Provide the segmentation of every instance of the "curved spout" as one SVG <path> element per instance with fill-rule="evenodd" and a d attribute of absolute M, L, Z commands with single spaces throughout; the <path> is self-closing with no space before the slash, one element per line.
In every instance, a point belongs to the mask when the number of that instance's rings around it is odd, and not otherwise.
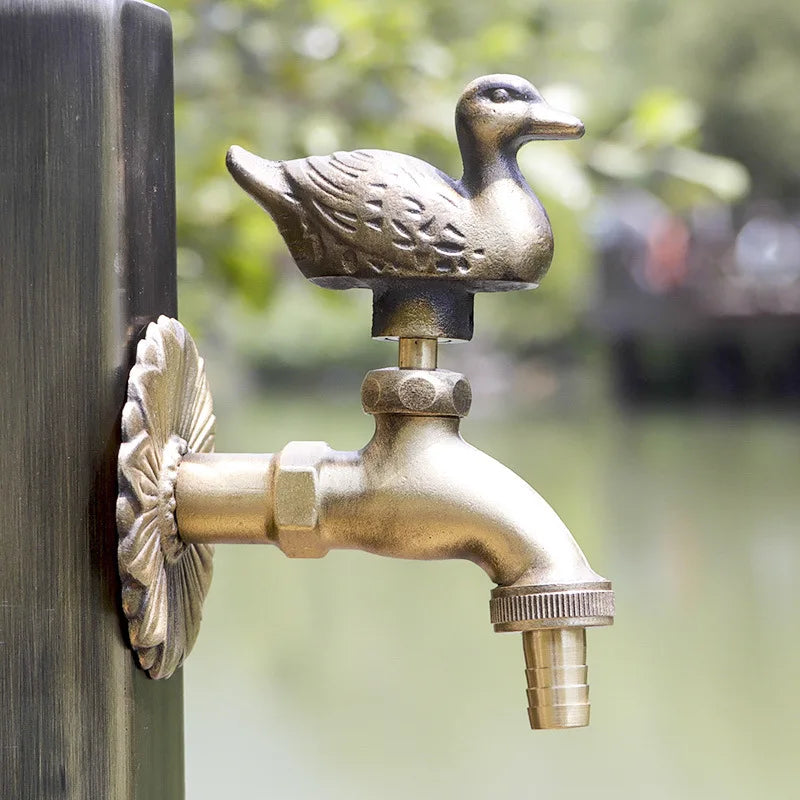
<path fill-rule="evenodd" d="M 188 454 L 180 464 L 176 489 L 178 528 L 186 542 L 273 542 L 291 556 L 320 557 L 331 549 L 357 549 L 388 557 L 423 560 L 461 558 L 478 564 L 499 587 L 533 586 L 560 587 L 602 583 L 606 580 L 593 571 L 567 527 L 538 493 L 512 471 L 460 438 L 458 417 L 378 413 L 373 439 L 359 452 L 335 451 L 323 443 L 292 443 L 277 455 Z"/>
<path fill-rule="evenodd" d="M 319 526 L 326 548 L 358 549 L 390 557 L 414 559 L 464 558 L 477 564 L 500 586 L 519 584 L 581 584 L 605 581 L 591 569 L 568 529 L 542 497 L 513 472 L 460 438 L 458 417 L 376 414 L 376 433 L 367 446 L 357 454 L 331 452 L 320 470 Z"/>

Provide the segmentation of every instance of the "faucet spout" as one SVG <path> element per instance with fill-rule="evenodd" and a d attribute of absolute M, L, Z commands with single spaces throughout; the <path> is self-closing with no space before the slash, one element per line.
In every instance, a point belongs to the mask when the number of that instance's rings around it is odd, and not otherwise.
<path fill-rule="evenodd" d="M 566 526 L 538 493 L 509 469 L 462 439 L 457 417 L 378 414 L 374 438 L 357 454 L 332 452 L 321 468 L 320 532 L 328 548 L 357 549 L 389 557 L 412 559 L 465 559 L 476 563 L 498 586 L 586 584 L 605 581 L 593 571 Z"/>
<path fill-rule="evenodd" d="M 496 631 L 522 631 L 530 726 L 535 729 L 580 727 L 589 723 L 585 627 L 612 622 L 613 594 L 609 583 L 592 569 L 564 523 L 536 491 L 504 465 L 465 442 L 459 434 L 459 417 L 377 414 L 375 436 L 359 454 L 331 453 L 320 471 L 320 531 L 327 548 L 358 549 L 384 556 L 412 559 L 465 559 L 478 564 L 497 585 L 490 607 Z"/>

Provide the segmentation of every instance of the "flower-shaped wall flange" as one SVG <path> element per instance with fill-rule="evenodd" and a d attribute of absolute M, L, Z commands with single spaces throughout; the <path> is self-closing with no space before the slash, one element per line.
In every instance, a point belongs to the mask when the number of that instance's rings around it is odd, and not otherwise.
<path fill-rule="evenodd" d="M 204 364 L 190 335 L 178 321 L 163 316 L 148 326 L 145 338 L 138 343 L 136 363 L 129 374 L 127 401 L 122 413 L 122 438 L 118 466 L 119 492 L 117 504 L 118 560 L 122 586 L 122 606 L 128 621 L 130 642 L 143 668 L 154 678 L 167 678 L 182 664 L 196 640 L 200 625 L 203 602 L 211 582 L 213 545 L 185 544 L 179 536 L 175 516 L 175 486 L 181 458 L 188 452 L 213 452 L 215 419 Z"/>

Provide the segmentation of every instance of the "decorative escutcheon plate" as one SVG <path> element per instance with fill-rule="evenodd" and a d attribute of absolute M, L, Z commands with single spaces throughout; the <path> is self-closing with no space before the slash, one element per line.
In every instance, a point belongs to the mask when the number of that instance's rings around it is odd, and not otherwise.
<path fill-rule="evenodd" d="M 179 536 L 175 519 L 175 487 L 180 459 L 188 452 L 213 452 L 215 419 L 204 364 L 190 335 L 178 321 L 163 316 L 148 326 L 145 338 L 138 343 L 136 362 L 129 374 L 127 401 L 122 412 L 122 437 L 118 465 L 119 494 L 117 503 L 118 559 L 124 612 L 128 620 L 130 641 L 142 667 L 154 678 L 167 678 L 184 662 L 198 635 L 204 600 L 212 578 L 213 545 L 184 544 Z"/>

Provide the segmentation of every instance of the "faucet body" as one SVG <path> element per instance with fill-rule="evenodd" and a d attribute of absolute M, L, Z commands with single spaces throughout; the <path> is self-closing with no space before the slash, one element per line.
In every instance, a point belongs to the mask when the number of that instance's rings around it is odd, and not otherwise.
<path fill-rule="evenodd" d="M 442 370 L 386 369 L 369 372 L 362 388 L 363 405 L 375 418 L 375 433 L 366 446 L 357 451 L 335 451 L 322 442 L 291 442 L 278 454 L 244 455 L 187 453 L 179 463 L 175 491 L 178 532 L 184 543 L 257 542 L 277 544 L 289 557 L 322 557 L 331 549 L 356 549 L 388 557 L 410 559 L 464 559 L 479 565 L 496 585 L 490 610 L 497 631 L 523 631 L 528 680 L 529 710 L 532 727 L 569 727 L 588 724 L 584 627 L 611 623 L 614 599 L 608 581 L 593 571 L 565 524 L 535 490 L 505 466 L 463 440 L 458 429 L 470 401 L 465 377 Z"/>
<path fill-rule="evenodd" d="M 291 557 L 321 557 L 332 549 L 356 549 L 388 557 L 419 560 L 464 559 L 479 565 L 497 586 L 601 583 L 606 580 L 593 571 L 565 524 L 535 490 L 513 472 L 460 437 L 458 417 L 376 414 L 376 431 L 369 443 L 359 451 L 335 451 L 323 443 L 291 443 L 287 448 L 291 457 L 299 451 L 303 463 L 286 464 L 281 453 L 256 455 L 189 453 L 180 462 L 176 487 L 178 531 L 185 542 L 259 542 L 277 544 Z M 306 526 L 296 521 L 276 525 L 276 504 L 307 520 Z M 276 480 L 282 467 L 298 478 L 288 486 Z"/>
<path fill-rule="evenodd" d="M 234 178 L 274 219 L 298 267 L 309 280 L 328 289 L 369 288 L 373 294 L 373 338 L 399 339 L 399 367 L 370 371 L 362 384 L 362 406 L 375 417 L 375 435 L 361 451 L 338 452 L 321 442 L 291 442 L 275 455 L 212 454 L 214 417 L 203 364 L 189 335 L 175 319 L 159 318 L 139 345 L 122 419 L 117 516 L 123 601 L 132 648 L 151 677 L 166 678 L 183 662 L 197 635 L 202 603 L 210 581 L 213 543 L 274 543 L 289 557 L 321 558 L 331 549 L 357 549 L 397 559 L 468 559 L 482 568 L 496 585 L 490 597 L 490 618 L 497 632 L 522 632 L 531 726 L 538 729 L 588 725 L 589 708 L 584 628 L 612 623 L 614 611 L 612 586 L 592 570 L 569 531 L 542 498 L 517 475 L 461 439 L 458 424 L 471 405 L 470 385 L 462 375 L 437 368 L 438 342 L 471 339 L 474 293 L 535 288 L 551 264 L 553 239 L 546 213 L 518 169 L 515 153 L 527 140 L 581 137 L 584 127 L 578 119 L 550 108 L 528 80 L 501 74 L 481 77 L 466 86 L 456 109 L 457 129 L 465 176 L 457 182 L 420 159 L 389 151 L 361 150 L 280 162 L 266 160 L 235 146 L 229 150 L 227 164 Z"/>

